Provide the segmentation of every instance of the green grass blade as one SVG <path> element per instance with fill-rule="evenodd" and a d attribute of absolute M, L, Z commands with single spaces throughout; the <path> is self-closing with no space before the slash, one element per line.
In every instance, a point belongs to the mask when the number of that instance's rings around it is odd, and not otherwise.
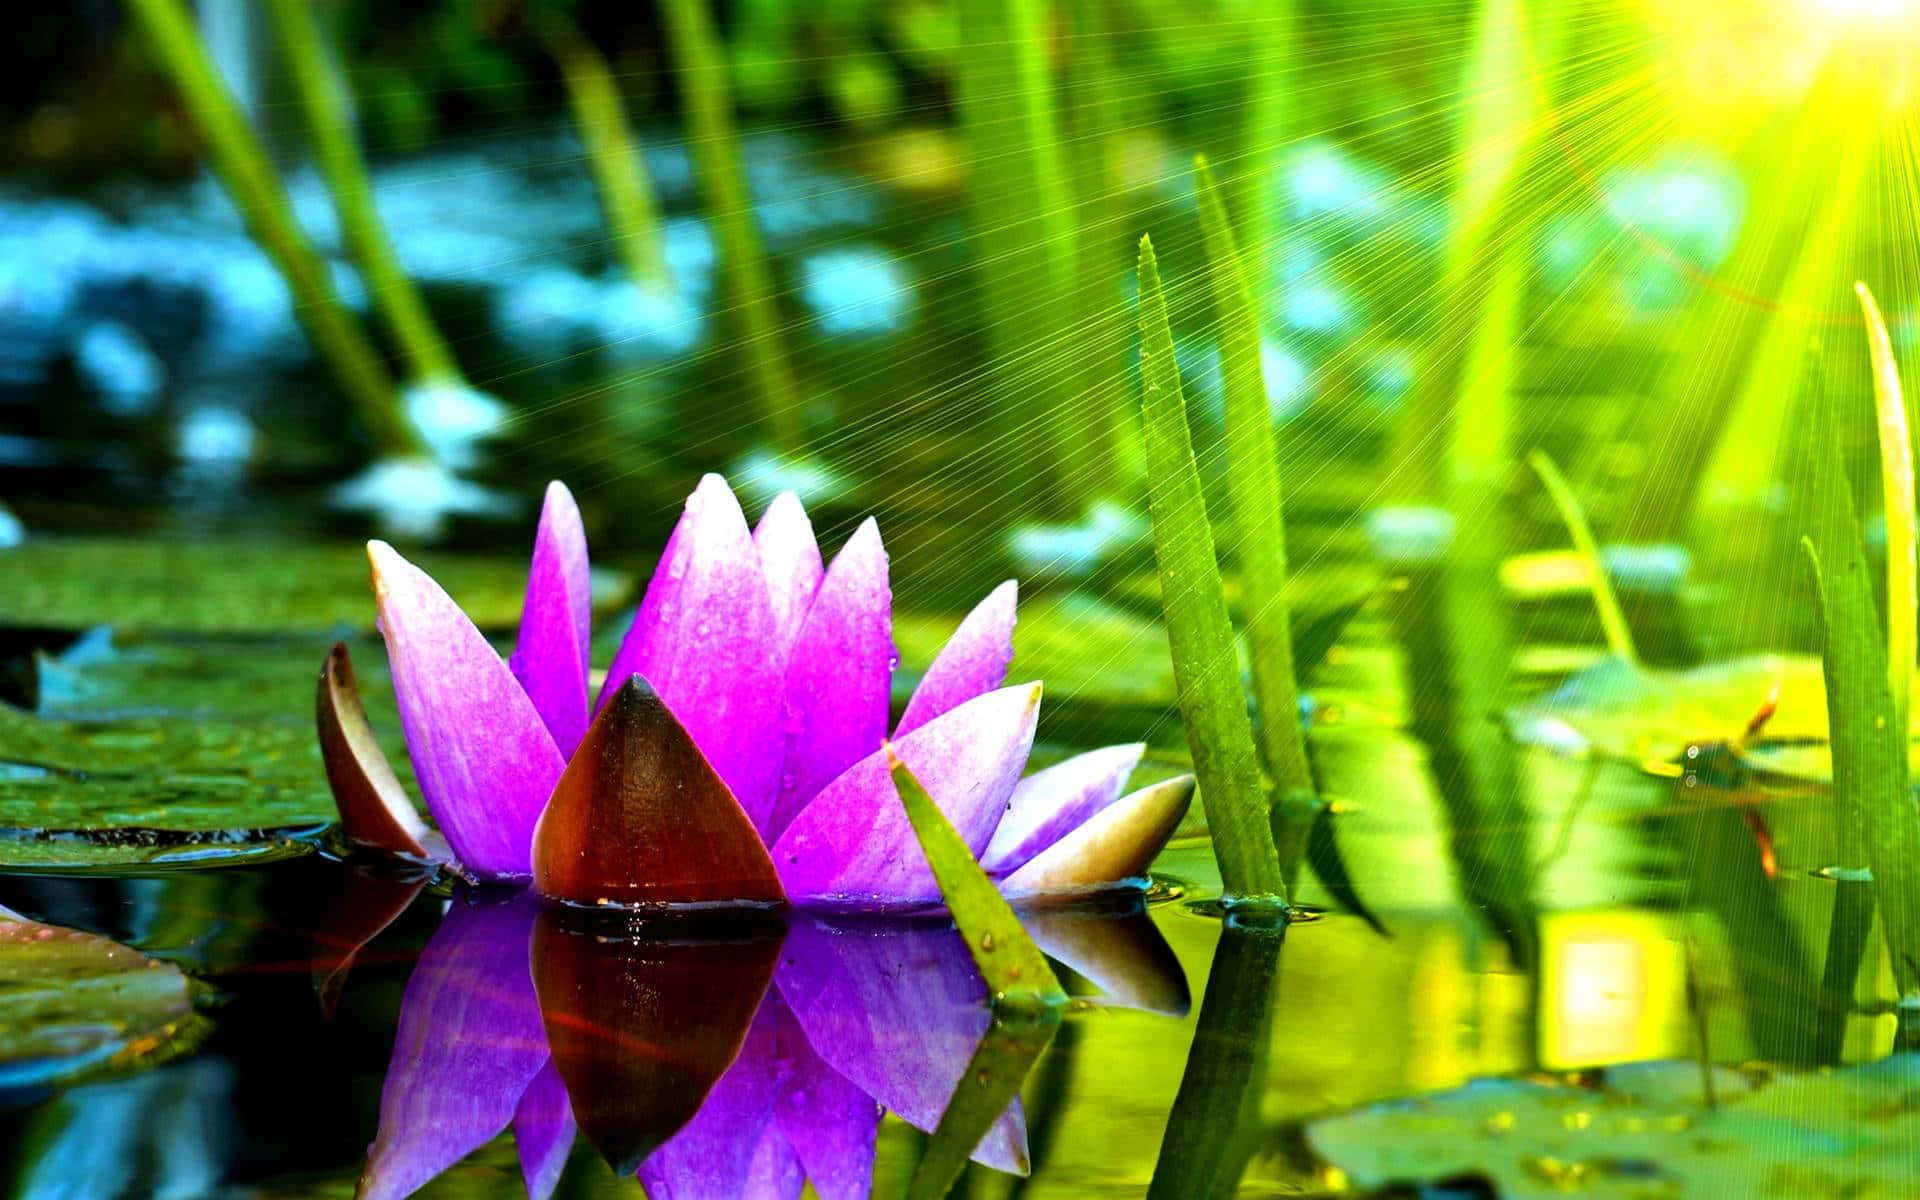
<path fill-rule="evenodd" d="M 655 194 L 640 151 L 631 131 L 618 87 L 604 57 L 562 13 L 545 13 L 538 33 L 559 67 L 571 110 L 595 180 L 603 212 L 620 261 L 630 281 L 640 288 L 664 288 L 668 283 Z"/>
<path fill-rule="evenodd" d="M 180 0 L 129 0 L 128 9 L 142 28 L 205 140 L 213 165 L 254 238 L 280 271 L 295 299 L 295 310 L 314 346 L 348 396 L 378 448 L 389 454 L 424 454 L 424 443 L 399 409 L 395 386 L 378 352 L 335 291 L 328 267 L 293 219 L 290 200 L 236 101 L 221 81 Z"/>
<path fill-rule="evenodd" d="M 1576 550 L 1585 561 L 1593 600 L 1609 651 L 1628 662 L 1637 662 L 1638 658 L 1632 635 L 1584 511 L 1577 497 L 1551 458 L 1542 451 L 1534 450 L 1528 460 L 1555 504 Z"/>
<path fill-rule="evenodd" d="M 281 49 L 289 65 L 298 103 L 339 222 L 343 241 L 363 279 L 372 302 L 389 329 L 416 382 L 464 384 L 457 365 L 411 278 L 404 271 L 378 216 L 368 172 L 352 132 L 348 98 L 329 58 L 308 0 L 270 0 Z"/>
<path fill-rule="evenodd" d="M 727 307 L 738 323 L 738 350 L 745 356 L 753 391 L 761 398 L 768 430 L 778 450 L 798 454 L 803 436 L 801 398 L 784 352 L 781 322 L 771 277 L 755 224 L 736 132 L 726 56 L 712 24 L 707 0 L 664 0 L 662 15 L 671 45 L 691 153 L 704 207 L 711 222 Z"/>
<path fill-rule="evenodd" d="M 1281 485 L 1271 415 L 1262 368 L 1258 317 L 1221 191 L 1203 158 L 1194 166 L 1197 197 L 1219 327 L 1228 456 L 1228 477 L 1234 520 L 1234 550 L 1243 582 L 1242 615 L 1252 666 L 1254 694 L 1261 714 L 1261 749 L 1277 794 L 1314 793 L 1314 783 L 1297 714 L 1298 694 L 1286 591 L 1288 574 Z M 1296 831 L 1278 820 L 1282 810 L 1298 814 L 1299 806 L 1277 805 L 1274 834 L 1289 876 L 1299 858 L 1287 852 Z M 1307 825 L 1301 822 L 1297 831 L 1302 848 Z M 1303 815 L 1311 822 L 1311 805 Z"/>
<path fill-rule="evenodd" d="M 1812 537 L 1801 542 L 1814 588 L 1822 642 L 1842 866 L 1870 865 L 1896 980 L 1903 995 L 1920 988 L 1920 818 L 1911 795 L 1905 729 L 1893 724 L 1885 645 L 1881 638 L 1852 496 L 1835 454 L 1819 470 L 1821 494 Z"/>
<path fill-rule="evenodd" d="M 951 824 L 903 762 L 890 754 L 893 783 L 951 914 L 996 1004 L 1017 1008 L 1058 1008 L 1067 998 L 1045 958 Z"/>
<path fill-rule="evenodd" d="M 908 1200 L 939 1200 L 947 1195 L 986 1133 L 1014 1099 L 1030 1071 L 1060 1025 L 1061 1011 L 1057 1007 L 1018 1014 L 998 1010 L 971 1058 L 930 1137 L 907 1190 Z"/>
<path fill-rule="evenodd" d="M 1915 664 L 1916 625 L 1920 620 L 1920 595 L 1916 594 L 1914 469 L 1910 437 L 1900 378 L 1888 331 L 1871 291 L 1863 281 L 1854 285 L 1867 327 L 1874 379 L 1886 539 L 1887 654 L 1894 726 L 1902 731 L 1908 728 L 1911 680 Z"/>
<path fill-rule="evenodd" d="M 1241 899 L 1275 899 L 1285 896 L 1284 876 L 1269 827 L 1268 806 L 1241 684 L 1238 657 L 1200 477 L 1193 453 L 1165 301 L 1150 240 L 1142 238 L 1139 257 L 1141 364 L 1144 381 L 1143 412 L 1149 499 L 1164 612 L 1181 712 L 1226 893 Z"/>

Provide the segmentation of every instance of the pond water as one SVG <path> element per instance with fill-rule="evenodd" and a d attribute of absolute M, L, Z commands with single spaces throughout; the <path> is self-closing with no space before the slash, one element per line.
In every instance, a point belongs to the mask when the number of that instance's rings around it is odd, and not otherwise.
<path fill-rule="evenodd" d="M 160 1024 L 116 983 L 116 1002 L 78 991 L 43 1020 L 69 1041 L 13 1051 L 0 1082 L 9 1195 L 387 1195 L 615 1194 L 622 1162 L 658 1196 L 792 1195 L 805 1175 L 821 1196 L 903 1192 L 955 1087 L 965 1089 L 992 1019 L 964 944 L 947 921 L 786 916 L 749 929 L 595 922 L 526 899 L 340 855 L 304 705 L 326 637 L 130 631 L 42 632 L 22 642 L 37 717 L 13 730 L 0 797 L 14 831 L 0 847 L 0 904 L 30 920 L 101 935 L 187 973 L 193 1020 L 170 991 Z M 1573 1079 L 1576 1099 L 1593 1100 L 1597 1067 L 1663 1062 L 1685 1076 L 1660 1101 L 1705 1118 L 1701 1063 L 1784 1070 L 1878 1058 L 1893 1044 L 1889 983 L 1826 979 L 1835 866 L 1827 818 L 1787 795 L 1744 791 L 1702 769 L 1672 779 L 1524 745 L 1496 715 L 1596 662 L 1588 616 L 1571 598 L 1517 599 L 1479 567 L 1386 571 L 1359 562 L 1306 577 L 1307 593 L 1366 600 L 1318 653 L 1309 726 L 1323 785 L 1338 807 L 1316 844 L 1306 917 L 1279 934 L 1221 917 L 1218 879 L 1199 814 L 1157 863 L 1147 901 L 1033 913 L 1029 928 L 1077 997 L 958 1186 L 962 1195 L 1136 1195 L 1162 1170 L 1191 1172 L 1172 1193 L 1335 1194 L 1431 1174 L 1467 1194 L 1575 1173 L 1589 1194 L 1641 1195 L 1614 1142 L 1511 1149 L 1487 1124 L 1529 1120 L 1526 1093 L 1456 1118 L 1467 1133 L 1438 1139 L 1434 1112 L 1412 1133 L 1369 1104 L 1434 1093 L 1485 1106 L 1474 1079 Z M 1166 653 L 1118 587 L 1104 600 L 1066 591 L 1025 602 L 1016 667 L 1054 679 L 1038 759 L 1121 736 L 1146 738 L 1149 776 L 1184 758 L 1164 670 L 1085 670 Z M 363 690 L 396 762 L 404 762 L 378 646 L 361 644 Z M 951 618 L 902 613 L 903 678 L 916 672 Z M 490 566 L 456 574 L 485 623 Z M 1397 1162 L 1382 1147 L 1420 1147 L 1423 1135 L 1461 1153 Z M 1325 1119 L 1348 1110 L 1386 1124 L 1357 1139 Z M 1761 1075 L 1727 1071 L 1719 1092 L 1761 1087 Z M 1480 659 L 1492 634 L 1514 638 L 1507 658 Z M 1453 622 L 1462 607 L 1512 620 Z"/>

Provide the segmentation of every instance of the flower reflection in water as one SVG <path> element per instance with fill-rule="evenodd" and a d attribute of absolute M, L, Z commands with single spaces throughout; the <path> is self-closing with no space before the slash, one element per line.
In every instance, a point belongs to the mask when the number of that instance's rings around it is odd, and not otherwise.
<path fill-rule="evenodd" d="M 822 1200 L 866 1196 L 871 1190 L 876 1138 L 884 1111 L 929 1132 L 936 1126 L 991 1021 L 985 990 L 960 936 L 946 923 L 790 916 L 720 931 L 657 921 L 609 926 L 609 915 L 553 908 L 532 897 L 458 890 L 407 984 L 361 1194 L 371 1200 L 409 1195 L 511 1126 L 530 1197 L 551 1195 L 579 1129 L 618 1173 L 637 1174 L 652 1197 L 799 1197 L 808 1181 Z M 1116 1003 L 1182 1014 L 1189 1003 L 1180 966 L 1139 903 L 1113 914 L 1062 910 L 1035 921 L 1036 938 Z M 978 1145 L 975 1161 L 1022 1174 L 1029 1168 L 1024 1116 L 1017 1098 Z"/>

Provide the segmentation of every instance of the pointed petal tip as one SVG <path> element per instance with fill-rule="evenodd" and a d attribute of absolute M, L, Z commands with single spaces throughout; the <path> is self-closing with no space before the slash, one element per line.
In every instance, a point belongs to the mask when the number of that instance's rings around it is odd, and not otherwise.
<path fill-rule="evenodd" d="M 1145 876 L 1150 865 L 1178 829 L 1189 809 L 1195 788 L 1195 778 L 1190 773 L 1157 782 L 1120 798 L 1029 860 L 1002 880 L 1002 892 L 1010 897 L 1032 898 L 1053 894 L 1073 894 L 1127 886 Z"/>

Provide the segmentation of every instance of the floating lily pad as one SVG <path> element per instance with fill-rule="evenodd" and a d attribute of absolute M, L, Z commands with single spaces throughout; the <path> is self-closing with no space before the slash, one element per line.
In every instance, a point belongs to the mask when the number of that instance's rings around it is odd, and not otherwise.
<path fill-rule="evenodd" d="M 1824 742 L 1829 734 L 1821 662 L 1813 656 L 1768 654 L 1739 658 L 1682 670 L 1651 668 L 1609 655 L 1578 672 L 1550 692 L 1509 709 L 1506 720 L 1515 737 L 1525 743 L 1638 763 L 1669 762 L 1683 756 L 1689 747 L 1739 742 L 1778 688 L 1774 711 L 1763 727 L 1767 740 Z"/>
<path fill-rule="evenodd" d="M 1917 1182 L 1912 1148 L 1920 1135 L 1920 1057 L 1904 1055 L 1858 1067 L 1780 1076 L 1755 1086 L 1739 1073 L 1715 1068 L 1711 1105 L 1697 1063 L 1668 1062 L 1612 1067 L 1595 1086 L 1547 1080 L 1484 1080 L 1450 1092 L 1381 1104 L 1314 1122 L 1305 1131 L 1311 1147 L 1363 1189 L 1464 1178 L 1489 1180 L 1506 1200 L 1566 1196 L 1641 1198 L 1722 1195 L 1787 1200 L 1912 1195 Z"/>
<path fill-rule="evenodd" d="M 333 819 L 333 807 L 309 720 L 211 720 L 148 718 L 96 723 L 49 722 L 0 705 L 0 825 L 10 832 L 0 840 L 0 866 L 50 867 L 194 861 L 298 852 L 291 835 Z"/>
<path fill-rule="evenodd" d="M 181 542 L 52 539 L 30 541 L 0 554 L 0 625 L 79 630 L 96 626 L 232 634 L 370 630 L 375 618 L 364 548 L 358 544 L 318 545 L 265 542 Z M 423 553 L 417 560 L 483 628 L 511 629 L 518 621 L 527 575 L 524 561 Z M 617 606 L 632 590 L 631 576 L 597 569 L 593 578 L 596 607 Z"/>
<path fill-rule="evenodd" d="M 42 716 L 0 706 L 0 866 L 43 869 L 252 861 L 306 852 L 303 836 L 336 817 L 312 722 L 312 690 L 328 645 L 324 639 L 227 639 L 172 635 L 109 636 L 95 630 L 60 655 L 39 662 Z M 375 728 L 411 795 L 411 778 L 382 653 L 368 648 L 365 694 Z"/>
<path fill-rule="evenodd" d="M 191 1049 L 206 1032 L 209 1024 L 194 1008 L 195 984 L 176 967 L 109 940 L 83 932 L 19 919 L 0 909 L 0 1091 L 28 1090 L 111 1071 L 151 1065 Z"/>

